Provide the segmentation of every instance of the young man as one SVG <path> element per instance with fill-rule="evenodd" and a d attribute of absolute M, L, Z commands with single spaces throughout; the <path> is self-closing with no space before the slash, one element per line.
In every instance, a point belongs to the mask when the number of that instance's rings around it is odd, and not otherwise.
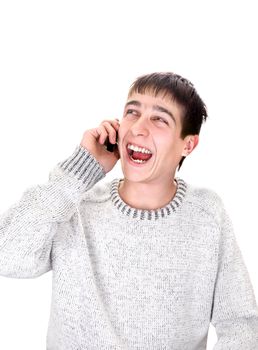
<path fill-rule="evenodd" d="M 176 170 L 197 145 L 201 125 L 207 116 L 205 105 L 189 81 L 173 73 L 155 73 L 138 78 L 130 89 L 122 120 L 104 120 L 99 127 L 87 130 L 73 154 L 54 168 L 46 184 L 30 188 L 23 195 L 20 201 L 3 214 L 0 223 L 0 267 L 2 275 L 21 278 L 36 277 L 52 269 L 53 275 L 52 307 L 47 340 L 47 350 L 118 349 L 147 349 L 199 350 L 206 349 L 207 337 L 210 322 L 215 326 L 218 339 L 214 350 L 258 350 L 258 311 L 252 286 L 232 229 L 230 220 L 218 195 L 212 191 L 202 188 L 194 188 L 182 179 L 175 176 Z M 120 159 L 124 177 L 107 183 L 100 182 L 116 163 Z M 111 153 L 105 146 L 108 139 L 114 146 L 118 132 L 118 147 Z"/>

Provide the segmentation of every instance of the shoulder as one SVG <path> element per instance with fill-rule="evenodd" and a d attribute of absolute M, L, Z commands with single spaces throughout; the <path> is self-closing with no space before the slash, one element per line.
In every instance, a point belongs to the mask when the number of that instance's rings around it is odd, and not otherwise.
<path fill-rule="evenodd" d="M 100 203 L 101 202 L 105 202 L 109 200 L 111 195 L 111 191 L 112 181 L 108 181 L 102 180 L 101 181 L 94 185 L 91 189 L 84 193 L 82 197 L 82 201 L 91 202 L 96 202 Z"/>
<path fill-rule="evenodd" d="M 187 183 L 187 189 L 185 197 L 185 204 L 188 210 L 195 214 L 197 216 L 202 217 L 206 217 L 210 220 L 215 221 L 218 225 L 221 220 L 221 216 L 224 211 L 224 205 L 223 201 L 221 197 L 217 192 L 210 188 L 192 185 Z"/>
<path fill-rule="evenodd" d="M 221 196 L 215 191 L 213 189 L 206 187 L 195 186 L 190 184 L 187 184 L 187 189 L 188 189 L 187 193 L 189 198 L 190 199 L 195 202 L 195 203 L 205 207 L 210 205 L 221 206 L 223 203 Z"/>

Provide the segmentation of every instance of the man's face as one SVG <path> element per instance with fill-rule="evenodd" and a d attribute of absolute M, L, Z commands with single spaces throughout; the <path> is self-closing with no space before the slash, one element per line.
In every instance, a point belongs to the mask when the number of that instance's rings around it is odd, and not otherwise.
<path fill-rule="evenodd" d="M 180 160 L 182 156 L 186 141 L 180 138 L 181 128 L 181 118 L 182 108 L 168 97 L 164 98 L 161 94 L 156 97 L 150 94 L 145 94 L 133 93 L 128 99 L 126 103 L 122 120 L 120 121 L 119 136 L 119 150 L 122 169 L 125 179 L 131 181 L 148 183 L 152 182 L 169 181 L 174 174 Z M 144 149 L 134 149 L 133 151 L 131 146 L 137 146 Z"/>

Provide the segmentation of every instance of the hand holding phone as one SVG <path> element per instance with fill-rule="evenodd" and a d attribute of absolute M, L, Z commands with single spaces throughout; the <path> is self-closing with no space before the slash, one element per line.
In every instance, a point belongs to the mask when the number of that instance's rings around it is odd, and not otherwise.
<path fill-rule="evenodd" d="M 116 132 L 116 143 L 114 144 L 110 143 L 109 138 L 108 136 L 104 144 L 106 147 L 107 151 L 111 152 L 115 152 L 113 151 L 117 148 L 118 142 L 118 132 Z"/>
<path fill-rule="evenodd" d="M 104 120 L 99 126 L 99 127 L 87 130 L 84 133 L 80 145 L 89 151 L 96 159 L 102 166 L 106 173 L 110 171 L 114 166 L 120 157 L 118 146 L 118 131 L 120 126 L 118 118 L 113 120 Z M 110 141 L 115 142 L 111 143 Z"/>

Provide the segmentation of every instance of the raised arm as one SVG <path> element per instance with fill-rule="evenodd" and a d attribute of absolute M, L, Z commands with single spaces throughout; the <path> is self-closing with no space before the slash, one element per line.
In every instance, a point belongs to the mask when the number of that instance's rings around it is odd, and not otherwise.
<path fill-rule="evenodd" d="M 39 276 L 51 270 L 51 251 L 53 238 L 59 228 L 59 223 L 69 221 L 72 215 L 74 214 L 83 194 L 90 189 L 112 169 L 118 159 L 117 155 L 107 151 L 103 144 L 107 135 L 115 134 L 115 131 L 110 122 L 103 122 L 99 128 L 89 130 L 84 133 L 81 144 L 77 146 L 72 155 L 57 165 L 50 173 L 48 182 L 44 184 L 35 186 L 28 189 L 24 192 L 20 200 L 12 206 L 0 216 L 0 275 L 8 277 L 19 278 L 31 278 Z M 112 123 L 118 128 L 118 121 Z"/>

